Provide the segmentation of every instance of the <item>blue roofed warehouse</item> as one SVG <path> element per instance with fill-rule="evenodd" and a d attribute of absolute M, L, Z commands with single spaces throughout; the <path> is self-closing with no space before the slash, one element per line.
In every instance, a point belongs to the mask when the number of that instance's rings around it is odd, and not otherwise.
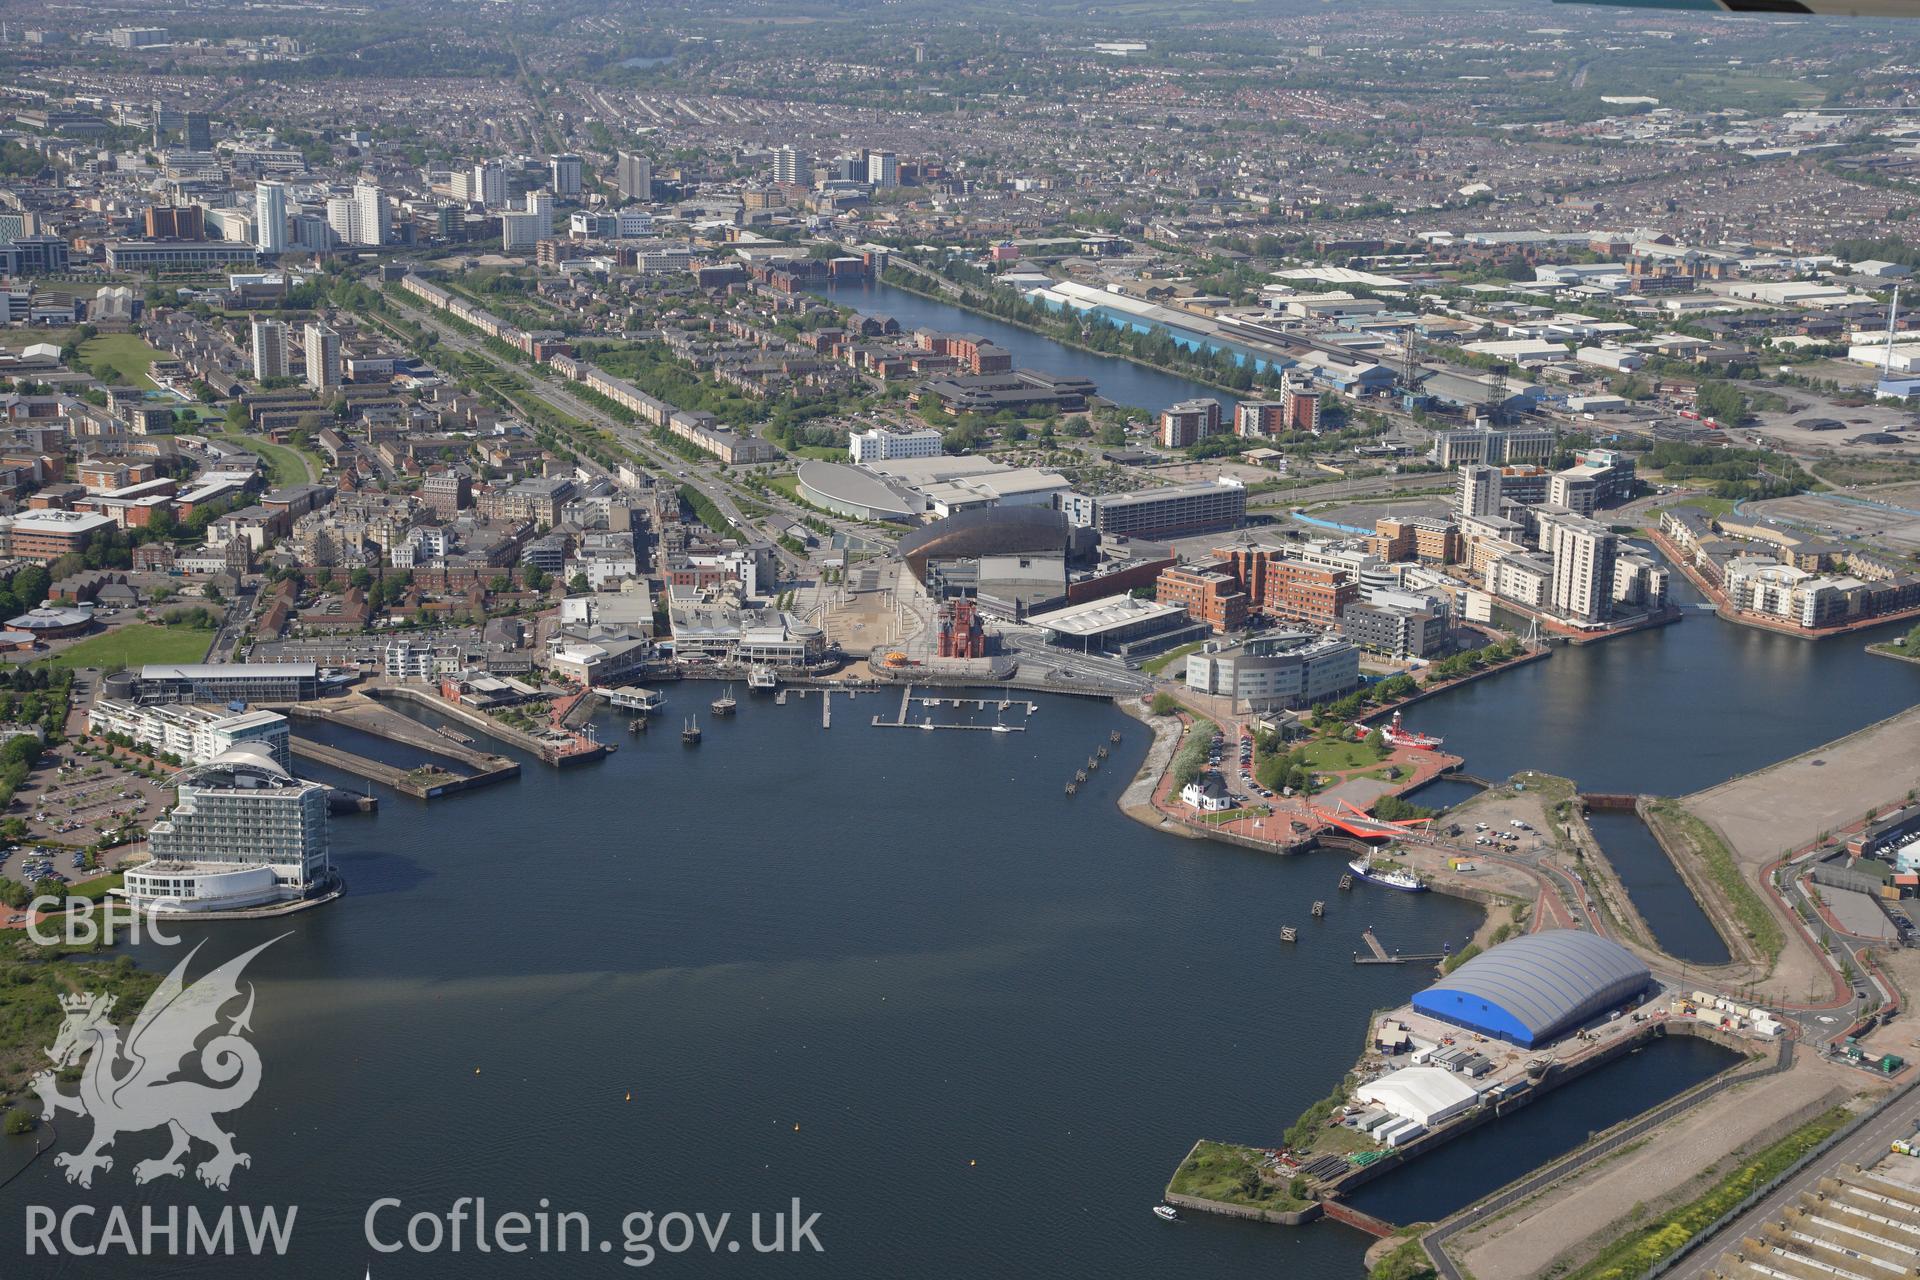
<path fill-rule="evenodd" d="M 1652 981 L 1650 970 L 1625 948 L 1607 939 L 1579 930 L 1553 930 L 1515 938 L 1479 955 L 1413 998 L 1414 1010 L 1525 1048 L 1547 1042 L 1641 993 Z"/>

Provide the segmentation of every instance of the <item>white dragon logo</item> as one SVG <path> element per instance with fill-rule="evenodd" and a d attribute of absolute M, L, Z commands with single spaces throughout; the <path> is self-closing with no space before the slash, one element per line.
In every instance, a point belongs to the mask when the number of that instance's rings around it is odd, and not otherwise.
<path fill-rule="evenodd" d="M 163 1157 L 139 1161 L 133 1168 L 136 1183 L 185 1174 L 184 1157 L 195 1138 L 215 1148 L 195 1170 L 201 1182 L 225 1191 L 237 1166 L 250 1166 L 250 1156 L 234 1149 L 231 1136 L 213 1120 L 216 1113 L 235 1111 L 252 1099 L 260 1080 L 260 1055 L 242 1033 L 250 1031 L 254 989 L 247 984 L 245 1008 L 197 1052 L 201 1073 L 221 1087 L 175 1077 L 195 1054 L 198 1041 L 218 1024 L 221 1008 L 240 995 L 240 972 L 277 937 L 238 956 L 187 986 L 183 974 L 199 949 L 197 944 L 158 986 L 134 1022 L 123 1048 L 119 1030 L 109 1018 L 116 999 L 94 993 L 61 997 L 66 1016 L 54 1045 L 45 1051 L 55 1066 L 36 1075 L 31 1082 L 48 1120 L 61 1111 L 92 1117 L 95 1128 L 85 1151 L 55 1157 L 69 1181 L 90 1188 L 95 1170 L 110 1171 L 114 1160 L 104 1152 L 119 1135 L 166 1126 L 170 1131 L 172 1147 Z M 55 1071 L 76 1064 L 91 1051 L 75 1096 L 59 1092 Z"/>

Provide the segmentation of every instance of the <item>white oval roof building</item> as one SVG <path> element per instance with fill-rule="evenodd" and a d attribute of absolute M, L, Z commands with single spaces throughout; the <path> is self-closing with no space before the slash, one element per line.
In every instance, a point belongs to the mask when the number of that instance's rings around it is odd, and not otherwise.
<path fill-rule="evenodd" d="M 1506 941 L 1469 961 L 1412 999 L 1415 1010 L 1526 1048 L 1546 1042 L 1641 993 L 1653 980 L 1649 969 L 1621 945 L 1583 930 L 1551 930 Z"/>

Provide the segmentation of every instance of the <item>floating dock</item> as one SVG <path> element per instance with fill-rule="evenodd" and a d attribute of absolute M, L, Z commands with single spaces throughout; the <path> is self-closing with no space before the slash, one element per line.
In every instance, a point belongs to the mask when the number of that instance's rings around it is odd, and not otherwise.
<path fill-rule="evenodd" d="M 998 724 L 989 725 L 937 723 L 928 717 L 920 721 L 908 720 L 912 704 L 918 700 L 924 708 L 950 704 L 957 707 L 970 705 L 982 709 L 1013 704 L 986 699 L 967 699 L 913 698 L 913 685 L 903 687 L 900 705 L 895 720 L 886 720 L 876 713 L 870 723 L 875 727 L 890 727 L 926 730 L 949 730 L 1006 733 L 1025 732 L 1025 726 Z"/>

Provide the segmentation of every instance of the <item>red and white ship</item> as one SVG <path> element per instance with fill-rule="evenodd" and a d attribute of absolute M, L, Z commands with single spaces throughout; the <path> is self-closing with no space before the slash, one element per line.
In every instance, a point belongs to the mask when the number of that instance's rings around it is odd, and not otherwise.
<path fill-rule="evenodd" d="M 1430 751 L 1443 746 L 1444 739 L 1436 736 L 1421 734 L 1402 728 L 1401 713 L 1396 711 L 1387 725 L 1380 727 L 1385 742 L 1391 747 Z M 1357 739 L 1365 739 L 1372 727 L 1360 722 L 1352 725 Z"/>

